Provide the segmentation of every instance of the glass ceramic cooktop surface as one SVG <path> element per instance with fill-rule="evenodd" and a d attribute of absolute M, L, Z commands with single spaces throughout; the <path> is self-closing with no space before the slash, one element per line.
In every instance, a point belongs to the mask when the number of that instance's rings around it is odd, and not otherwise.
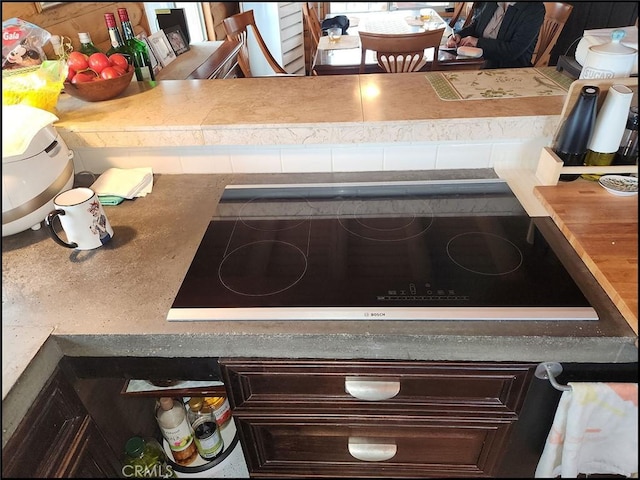
<path fill-rule="evenodd" d="M 379 183 L 228 186 L 224 192 L 167 317 L 169 321 L 214 320 L 596 320 L 598 316 L 503 180 L 457 180 Z"/>

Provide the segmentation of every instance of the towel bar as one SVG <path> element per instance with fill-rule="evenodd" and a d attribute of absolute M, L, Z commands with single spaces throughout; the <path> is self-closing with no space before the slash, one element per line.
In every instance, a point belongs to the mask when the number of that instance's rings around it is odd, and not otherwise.
<path fill-rule="evenodd" d="M 560 391 L 570 391 L 572 390 L 571 386 L 565 385 L 561 385 L 556 381 L 555 376 L 562 374 L 563 369 L 560 363 L 554 362 L 543 362 L 538 365 L 535 372 L 535 376 L 540 379 L 548 379 L 552 386 L 556 389 Z"/>

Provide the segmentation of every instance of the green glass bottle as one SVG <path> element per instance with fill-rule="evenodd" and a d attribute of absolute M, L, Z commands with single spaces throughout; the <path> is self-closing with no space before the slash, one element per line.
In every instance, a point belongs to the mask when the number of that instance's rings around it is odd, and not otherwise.
<path fill-rule="evenodd" d="M 109 49 L 106 53 L 107 57 L 115 53 L 120 53 L 127 57 L 127 59 L 131 65 L 131 56 L 128 49 L 121 36 L 118 28 L 116 22 L 114 13 L 105 13 L 104 15 L 105 21 L 108 31 L 111 43 L 111 47 Z"/>
<path fill-rule="evenodd" d="M 122 28 L 125 43 L 131 55 L 133 64 L 135 69 L 136 78 L 139 82 L 149 80 L 154 81 L 155 79 L 146 43 L 141 40 L 136 38 L 126 8 L 117 8 L 118 14 Z"/>
<path fill-rule="evenodd" d="M 79 32 L 78 34 L 80 42 L 80 46 L 79 51 L 89 56 L 95 53 L 100 53 L 100 51 L 93 43 L 89 33 L 85 32 Z"/>
<path fill-rule="evenodd" d="M 136 436 L 131 438 L 126 442 L 125 449 L 125 454 L 122 472 L 125 477 L 132 478 L 177 478 L 177 476 L 168 462 L 167 456 L 158 441 L 152 438 L 143 438 Z"/>

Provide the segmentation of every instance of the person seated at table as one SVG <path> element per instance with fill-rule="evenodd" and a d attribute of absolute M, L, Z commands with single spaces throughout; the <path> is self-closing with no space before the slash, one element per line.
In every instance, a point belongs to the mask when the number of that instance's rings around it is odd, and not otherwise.
<path fill-rule="evenodd" d="M 532 66 L 531 60 L 541 26 L 544 20 L 545 8 L 543 2 L 484 2 L 485 4 L 471 24 L 449 37 L 446 46 L 450 47 L 470 46 L 482 49 L 485 60 L 484 68 L 509 68 L 528 67 Z"/>

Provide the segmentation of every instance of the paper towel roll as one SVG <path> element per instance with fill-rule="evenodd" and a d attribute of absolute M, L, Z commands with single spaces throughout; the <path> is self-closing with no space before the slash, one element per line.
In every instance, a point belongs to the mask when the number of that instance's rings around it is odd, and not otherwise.
<path fill-rule="evenodd" d="M 588 145 L 588 150 L 599 153 L 610 153 L 617 152 L 625 128 L 629 110 L 633 96 L 633 91 L 624 85 L 614 84 L 609 89 L 603 104 L 597 115 L 594 131 Z"/>

